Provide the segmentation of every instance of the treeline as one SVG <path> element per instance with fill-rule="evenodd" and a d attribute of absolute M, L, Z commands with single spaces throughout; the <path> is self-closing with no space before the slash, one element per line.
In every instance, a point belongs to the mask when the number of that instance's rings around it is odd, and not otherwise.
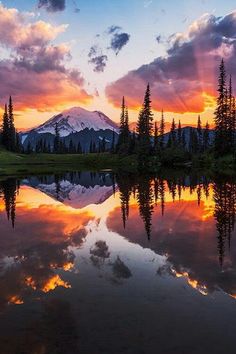
<path fill-rule="evenodd" d="M 177 159 L 189 160 L 192 154 L 199 154 L 207 152 L 211 148 L 212 144 L 210 140 L 210 131 L 208 122 L 203 127 L 200 116 L 198 116 L 197 125 L 197 129 L 190 127 L 186 130 L 182 128 L 180 120 L 177 125 L 174 119 L 172 121 L 171 128 L 169 134 L 165 133 L 166 124 L 163 110 L 162 110 L 160 123 L 158 127 L 157 121 L 153 122 L 153 115 L 151 107 L 151 99 L 150 86 L 148 84 L 145 94 L 143 104 L 139 114 L 136 131 L 135 129 L 132 133 L 129 129 L 129 121 L 128 108 L 125 103 L 125 98 L 123 97 L 122 101 L 120 123 L 120 130 L 118 142 L 116 146 L 116 152 L 121 155 L 137 154 L 138 156 L 139 165 L 144 166 L 149 163 L 151 156 L 164 160 Z M 188 133 L 186 137 L 186 132 Z"/>
<path fill-rule="evenodd" d="M 89 152 L 90 153 L 103 153 L 108 151 L 113 153 L 115 150 L 115 134 L 113 130 L 112 144 L 103 137 L 97 144 L 95 141 L 91 140 L 89 145 L 89 149 L 83 149 L 82 143 L 72 136 L 77 133 L 71 134 L 70 142 L 66 142 L 66 139 L 60 136 L 60 130 L 57 122 L 55 128 L 55 136 L 53 142 L 48 142 L 47 138 L 40 138 L 35 144 L 35 148 L 29 141 L 25 149 L 22 151 L 28 154 L 33 152 L 40 153 L 64 154 L 81 154 Z"/>
<path fill-rule="evenodd" d="M 122 101 L 120 123 L 120 131 L 118 143 L 116 147 L 116 152 L 123 155 L 136 153 L 138 156 L 139 165 L 144 166 L 149 163 L 151 156 L 156 157 L 163 162 L 168 161 L 172 161 L 191 160 L 193 156 L 205 154 L 211 152 L 217 157 L 229 154 L 234 154 L 236 146 L 235 143 L 236 117 L 235 100 L 232 89 L 232 80 L 230 75 L 228 86 L 227 83 L 227 77 L 223 58 L 219 68 L 218 91 L 217 105 L 214 117 L 215 129 L 211 132 L 208 122 L 202 127 L 201 116 L 198 117 L 196 128 L 190 127 L 186 128 L 182 128 L 180 120 L 177 125 L 175 120 L 172 121 L 170 132 L 166 135 L 165 130 L 166 125 L 162 109 L 161 118 L 159 125 L 153 121 L 153 115 L 151 105 L 151 96 L 149 83 L 147 86 L 142 107 L 138 117 L 137 129 L 131 133 L 129 130 L 129 122 L 128 109 L 125 103 L 125 98 L 123 97 Z"/>
<path fill-rule="evenodd" d="M 19 135 L 15 129 L 14 118 L 13 104 L 11 96 L 10 96 L 8 104 L 5 104 L 5 108 L 3 116 L 2 126 L 1 141 L 2 144 L 7 150 L 15 152 L 20 152 L 21 150 L 21 144 L 20 140 Z"/>

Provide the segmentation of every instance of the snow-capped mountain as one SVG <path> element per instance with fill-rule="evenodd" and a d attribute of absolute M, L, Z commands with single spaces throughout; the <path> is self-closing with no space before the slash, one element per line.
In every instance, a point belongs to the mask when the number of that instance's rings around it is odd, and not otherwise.
<path fill-rule="evenodd" d="M 55 116 L 54 116 L 43 124 L 32 130 L 35 132 L 41 134 L 48 133 L 55 134 L 55 127 L 57 122 L 60 135 L 61 137 L 65 137 L 73 133 L 79 132 L 87 128 L 87 129 L 96 131 L 103 130 L 113 130 L 118 133 L 118 128 L 117 124 L 101 112 L 97 111 L 92 112 L 79 107 L 73 107 Z"/>
<path fill-rule="evenodd" d="M 75 107 L 64 111 L 60 114 L 56 115 L 41 125 L 29 131 L 20 134 L 21 142 L 26 150 L 30 144 L 31 149 L 35 150 L 37 145 L 42 143 L 48 147 L 53 148 L 55 137 L 55 129 L 57 124 L 60 136 L 65 146 L 69 147 L 71 140 L 75 147 L 78 147 L 79 143 L 83 152 L 88 152 L 92 143 L 97 149 L 101 141 L 105 141 L 106 149 L 110 149 L 113 139 L 117 142 L 119 129 L 116 123 L 100 111 L 94 111 L 92 112 L 79 107 Z"/>

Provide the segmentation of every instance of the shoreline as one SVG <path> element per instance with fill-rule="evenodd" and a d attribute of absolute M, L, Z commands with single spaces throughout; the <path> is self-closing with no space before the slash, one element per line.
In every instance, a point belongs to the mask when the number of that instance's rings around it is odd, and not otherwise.
<path fill-rule="evenodd" d="M 164 170 L 188 172 L 193 171 L 214 175 L 236 175 L 236 167 L 232 156 L 226 156 L 217 160 L 213 159 L 212 156 L 206 156 L 205 158 L 168 165 L 161 165 L 160 161 L 150 159 L 150 164 L 146 170 L 139 170 L 138 167 L 137 155 L 131 155 L 123 157 L 117 154 L 105 153 L 71 154 L 22 154 L 13 153 L 5 150 L 0 150 L 0 177 L 12 176 L 16 175 L 58 173 L 63 172 L 68 172 L 78 170 L 87 170 L 101 172 L 112 171 L 126 173 L 145 173 L 154 174 Z"/>

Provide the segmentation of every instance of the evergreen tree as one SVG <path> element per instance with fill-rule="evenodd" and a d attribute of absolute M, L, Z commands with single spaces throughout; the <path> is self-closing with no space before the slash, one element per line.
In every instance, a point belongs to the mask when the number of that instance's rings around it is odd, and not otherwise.
<path fill-rule="evenodd" d="M 196 130 L 192 128 L 190 128 L 189 146 L 189 150 L 191 154 L 196 154 L 198 151 L 198 138 Z"/>
<path fill-rule="evenodd" d="M 58 124 L 56 121 L 55 130 L 54 146 L 54 153 L 59 153 L 60 151 L 60 136 Z"/>
<path fill-rule="evenodd" d="M 182 132 L 181 123 L 179 119 L 179 121 L 177 131 L 177 138 L 178 146 L 181 147 L 182 147 Z"/>
<path fill-rule="evenodd" d="M 2 143 L 8 150 L 9 146 L 9 132 L 8 115 L 7 106 L 5 103 L 5 109 L 3 117 L 2 130 Z"/>
<path fill-rule="evenodd" d="M 235 114 L 235 98 L 233 97 L 232 86 L 232 79 L 230 74 L 229 86 L 228 91 L 228 119 L 227 117 L 228 129 L 229 147 L 232 153 L 234 151 L 235 143 L 235 131 L 236 127 Z"/>
<path fill-rule="evenodd" d="M 157 153 L 158 147 L 158 126 L 156 121 L 155 120 L 154 129 L 154 153 Z"/>
<path fill-rule="evenodd" d="M 227 105 L 228 101 L 226 85 L 226 73 L 225 69 L 224 60 L 222 59 L 219 69 L 220 73 L 219 72 L 218 85 L 218 90 L 217 107 L 215 111 L 215 119 L 214 117 L 215 125 L 215 152 L 217 156 L 222 155 L 228 152 L 228 143 L 227 116 L 227 110 L 228 112 Z"/>
<path fill-rule="evenodd" d="M 78 154 L 81 154 L 82 152 L 81 144 L 82 143 L 78 142 L 77 151 Z"/>
<path fill-rule="evenodd" d="M 185 151 L 186 148 L 186 143 L 185 130 L 183 130 L 182 133 L 182 146 Z"/>
<path fill-rule="evenodd" d="M 172 147 L 176 146 L 176 126 L 174 118 L 172 121 L 171 128 L 170 132 L 168 145 L 172 146 Z"/>
<path fill-rule="evenodd" d="M 5 147 L 10 151 L 20 151 L 21 147 L 20 140 L 15 128 L 14 121 L 13 105 L 11 96 L 10 95 L 8 107 L 7 105 L 5 105 L 5 109 L 3 117 L 2 128 L 2 142 Z"/>
<path fill-rule="evenodd" d="M 164 142 L 165 126 L 164 113 L 162 109 L 161 120 L 160 125 L 159 144 L 161 151 L 164 147 Z"/>
<path fill-rule="evenodd" d="M 121 108 L 120 125 L 118 141 L 117 146 L 118 153 L 126 155 L 127 153 L 128 155 L 129 143 L 130 136 L 129 127 L 129 120 L 128 109 L 126 105 L 125 104 L 125 99 L 123 96 Z"/>
<path fill-rule="evenodd" d="M 148 156 L 149 156 L 151 149 L 151 143 L 152 127 L 153 115 L 151 109 L 150 87 L 148 83 L 147 88 L 145 93 L 143 105 L 139 115 L 137 128 L 138 134 L 138 153 L 139 165 L 142 166 L 146 165 Z"/>
<path fill-rule="evenodd" d="M 202 125 L 200 115 L 198 117 L 197 127 L 198 143 L 198 151 L 201 152 L 202 150 L 202 138 L 203 140 L 202 131 Z"/>
<path fill-rule="evenodd" d="M 26 150 L 27 155 L 28 154 L 32 153 L 32 149 L 30 141 L 28 141 L 27 147 Z"/>
<path fill-rule="evenodd" d="M 205 126 L 205 128 L 203 134 L 203 150 L 204 152 L 208 150 L 210 144 L 209 141 L 209 126 L 208 121 Z"/>
<path fill-rule="evenodd" d="M 134 129 L 133 131 L 130 138 L 129 149 L 129 154 L 134 154 L 136 150 L 136 133 Z"/>
<path fill-rule="evenodd" d="M 69 145 L 69 149 L 68 149 L 70 154 L 73 154 L 74 152 L 74 147 L 72 139 L 70 139 Z"/>
<path fill-rule="evenodd" d="M 112 135 L 112 139 L 110 152 L 113 153 L 115 153 L 115 133 L 113 128 Z M 93 152 L 95 152 L 94 150 Z"/>
<path fill-rule="evenodd" d="M 9 138 L 9 150 L 11 151 L 15 151 L 16 149 L 16 132 L 14 122 L 13 105 L 12 101 L 12 97 L 10 96 L 9 100 L 8 111 L 8 120 Z"/>

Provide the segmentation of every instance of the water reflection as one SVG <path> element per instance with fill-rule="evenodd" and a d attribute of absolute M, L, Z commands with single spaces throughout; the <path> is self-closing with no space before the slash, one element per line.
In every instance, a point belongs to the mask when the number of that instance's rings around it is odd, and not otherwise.
<path fill-rule="evenodd" d="M 152 331 L 147 321 L 156 323 L 159 317 L 167 328 L 173 313 L 181 320 L 184 306 L 196 333 L 202 332 L 193 314 L 200 311 L 204 296 L 205 304 L 204 323 L 212 322 L 211 309 L 214 304 L 220 305 L 213 315 L 223 321 L 212 335 L 213 340 L 225 319 L 236 308 L 232 298 L 236 297 L 236 244 L 234 231 L 236 200 L 236 181 L 232 178 L 211 178 L 195 175 L 141 176 L 104 173 L 76 172 L 52 176 L 31 176 L 20 181 L 14 178 L 0 181 L 0 316 L 1 338 L 5 344 L 3 353 L 76 353 L 80 350 L 84 353 L 110 353 L 113 342 L 107 343 L 105 339 L 109 335 L 118 346 L 117 353 L 123 351 L 114 334 L 118 332 L 126 346 L 139 335 L 141 321 L 145 321 L 150 333 L 142 333 L 145 340 L 144 352 L 158 352 L 146 341 Z M 173 343 L 181 349 L 174 351 L 181 354 L 184 337 L 180 334 Z M 168 346 L 168 339 L 159 327 L 163 339 L 161 354 Z M 128 319 L 132 325 L 127 330 L 130 336 L 124 334 L 123 322 Z M 189 322 L 185 317 L 184 332 L 191 338 Z M 123 352 L 139 353 L 139 344 L 135 348 Z M 15 319 L 20 317 L 27 321 L 14 325 Z M 118 323 L 112 332 L 114 317 Z M 13 344 L 11 338 L 12 334 L 18 338 Z M 94 336 L 93 340 L 88 336 L 91 329 Z M 148 309 L 146 313 L 139 310 L 144 306 Z M 208 348 L 201 353 L 209 353 Z M 22 332 L 21 339 L 16 336 Z M 27 351 L 27 344 L 32 349 Z M 187 347 L 185 352 L 192 352 Z"/>
<path fill-rule="evenodd" d="M 213 214 L 216 221 L 217 236 L 218 240 L 219 262 L 221 266 L 224 264 L 225 244 L 227 242 L 229 250 L 232 232 L 234 231 L 236 204 L 236 181 L 232 178 L 226 181 L 222 178 L 217 178 L 212 181 L 208 178 L 202 176 L 200 177 L 189 175 L 191 176 L 176 178 L 172 177 L 165 180 L 159 177 L 155 177 L 151 178 L 146 176 L 141 176 L 134 179 L 133 175 L 129 180 L 123 176 L 117 176 L 117 181 L 120 193 L 121 211 L 124 228 L 129 215 L 129 206 L 130 196 L 133 194 L 138 206 L 140 216 L 144 224 L 148 240 L 150 240 L 152 227 L 152 215 L 154 210 L 154 206 L 160 205 L 162 215 L 164 216 L 165 208 L 165 195 L 171 196 L 172 202 L 175 202 L 177 198 L 181 202 L 182 193 L 187 190 L 190 196 L 195 196 L 198 206 L 201 206 L 201 201 L 206 202 L 210 195 L 210 187 L 212 191 L 212 197 L 214 201 L 214 210 Z"/>
<path fill-rule="evenodd" d="M 5 208 L 7 215 L 8 220 L 12 220 L 11 221 L 13 228 L 15 224 L 15 215 L 16 209 L 15 211 L 16 196 L 19 189 L 19 181 L 14 178 L 12 178 L 7 180 L 0 182 L 0 196 L 3 200 L 5 204 Z"/>

